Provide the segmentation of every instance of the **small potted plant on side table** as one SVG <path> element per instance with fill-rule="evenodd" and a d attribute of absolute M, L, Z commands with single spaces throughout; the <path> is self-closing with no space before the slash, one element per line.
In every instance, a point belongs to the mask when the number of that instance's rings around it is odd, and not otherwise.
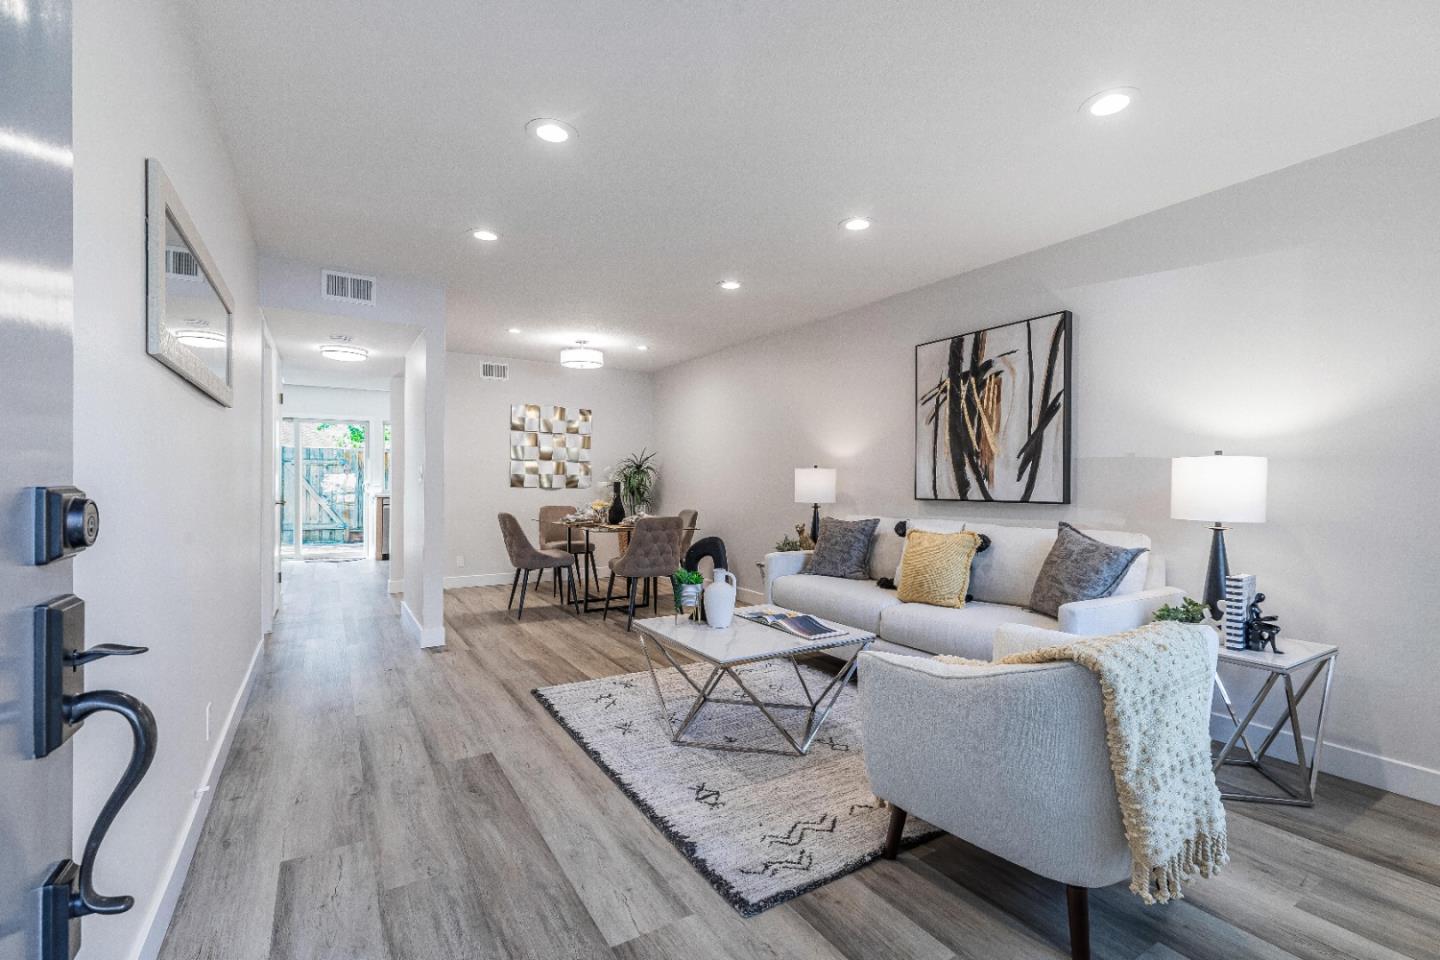
<path fill-rule="evenodd" d="M 690 571 L 682 568 L 676 570 L 672 577 L 672 581 L 677 623 L 681 618 L 699 621 L 701 601 L 703 594 L 704 577 L 697 571 Z"/>

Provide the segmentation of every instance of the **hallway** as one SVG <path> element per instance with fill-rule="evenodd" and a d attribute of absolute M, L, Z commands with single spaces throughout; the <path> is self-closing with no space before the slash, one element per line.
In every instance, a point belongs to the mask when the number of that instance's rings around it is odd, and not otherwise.
<path fill-rule="evenodd" d="M 949 837 L 931 841 L 892 863 L 878 863 L 750 920 L 741 919 L 529 695 L 534 687 L 644 669 L 639 649 L 614 621 L 578 620 L 545 598 L 518 624 L 504 612 L 508 587 L 467 588 L 446 594 L 448 647 L 423 652 L 402 636 L 381 563 L 288 564 L 285 600 L 161 956 L 166 960 L 340 960 L 476 960 L 480 958 L 710 958 L 1060 957 L 1065 938 L 1064 909 L 1053 885 Z M 1440 827 L 1425 804 L 1326 776 L 1324 805 L 1310 811 L 1230 804 L 1233 860 L 1221 882 L 1196 885 L 1169 909 L 1147 908 L 1118 886 L 1095 892 L 1093 921 L 1097 957 L 1420 957 L 1440 938 Z"/>

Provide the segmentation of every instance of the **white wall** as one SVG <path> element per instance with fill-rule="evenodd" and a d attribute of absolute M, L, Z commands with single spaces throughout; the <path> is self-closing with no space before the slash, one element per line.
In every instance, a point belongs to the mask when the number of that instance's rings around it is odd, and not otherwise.
<path fill-rule="evenodd" d="M 405 482 L 405 379 L 403 374 L 391 378 L 389 392 L 392 439 L 390 531 L 390 554 L 387 591 L 392 594 L 402 594 L 404 589 L 404 547 L 405 541 L 404 522 Z"/>
<path fill-rule="evenodd" d="M 104 525 L 97 545 L 75 561 L 75 589 L 87 602 L 88 643 L 137 643 L 151 647 L 146 656 L 100 661 L 87 669 L 89 687 L 128 690 L 150 704 L 160 730 L 158 758 L 105 841 L 96 876 L 97 888 L 137 897 L 131 912 L 85 923 L 85 957 L 102 960 L 135 956 L 162 900 L 189 823 L 206 809 L 194 791 L 206 783 L 231 711 L 261 639 L 263 613 L 257 574 L 266 553 L 261 497 L 261 334 L 254 241 L 225 148 L 179 20 L 164 0 L 78 0 L 74 13 L 75 253 L 75 477 L 100 503 Z M 234 296 L 234 408 L 221 407 L 145 353 L 144 158 L 161 160 Z M 123 724 L 99 717 L 75 738 L 75 833 L 81 843 L 129 757 L 130 737 Z M 213 707 L 213 734 L 206 741 L 205 706 Z"/>
<path fill-rule="evenodd" d="M 271 632 L 280 597 L 279 583 L 280 563 L 278 547 L 280 506 L 275 502 L 284 495 L 279 488 L 277 452 L 277 421 L 281 386 L 279 356 L 269 329 L 264 325 L 262 312 L 261 401 L 259 405 L 260 429 L 260 465 L 256 481 L 259 486 L 260 518 L 262 550 L 267 556 L 263 558 L 259 572 L 262 619 L 262 634 Z"/>
<path fill-rule="evenodd" d="M 1440 464 L 1433 407 L 1440 364 L 1440 120 L 833 318 L 665 370 L 657 377 L 658 444 L 667 456 L 666 511 L 691 500 L 731 550 L 732 565 L 751 589 L 760 583 L 753 564 L 808 510 L 791 503 L 792 468 L 814 462 L 839 468 L 839 513 L 958 516 L 1052 524 L 1059 520 L 1146 531 L 1172 563 L 1171 582 L 1200 592 L 1209 537 L 1202 525 L 1168 519 L 1169 458 L 1215 450 L 1270 457 L 1269 521 L 1230 534 L 1231 569 L 1255 573 L 1287 635 L 1338 643 L 1342 649 L 1324 767 L 1440 803 L 1440 716 L 1434 694 L 1440 654 L 1423 616 L 1440 561 L 1433 532 L 1440 510 L 1434 487 Z M 912 500 L 914 344 L 1055 310 L 1074 311 L 1074 503 L 1068 507 L 925 503 Z"/>
<path fill-rule="evenodd" d="M 406 354 L 404 381 L 405 396 L 403 410 L 405 443 L 403 517 L 403 584 L 402 615 L 406 628 L 422 645 L 431 646 L 443 643 L 443 622 L 435 612 L 427 609 L 425 585 L 429 565 L 435 551 L 431 544 L 430 531 L 433 512 L 423 492 L 434 476 L 426 477 L 427 451 L 431 438 L 428 432 L 426 397 L 431 387 L 427 384 L 428 362 L 426 338 L 423 334 Z"/>
<path fill-rule="evenodd" d="M 445 566 L 447 587 L 511 582 L 514 573 L 505 552 L 496 517 L 499 512 L 512 512 L 536 541 L 538 508 L 547 504 L 578 505 L 610 496 L 598 478 L 619 459 L 644 447 L 655 449 L 653 414 L 653 379 L 649 374 L 608 368 L 595 371 L 570 370 L 553 363 L 509 359 L 509 378 L 504 381 L 480 379 L 481 363 L 492 358 L 453 352 L 448 355 L 446 442 L 446 525 L 449 537 Z M 597 481 L 589 490 L 551 491 L 509 487 L 509 421 L 511 405 L 521 403 L 590 408 L 594 417 L 592 459 Z M 606 558 L 614 555 L 613 537 L 596 535 L 598 569 L 604 571 Z M 661 481 L 664 485 L 668 473 L 662 448 Z"/>
<path fill-rule="evenodd" d="M 382 423 L 390 418 L 390 396 L 388 390 L 358 389 L 302 385 L 286 382 L 284 386 L 285 400 L 282 410 L 285 417 L 318 418 L 340 418 L 371 421 Z"/>

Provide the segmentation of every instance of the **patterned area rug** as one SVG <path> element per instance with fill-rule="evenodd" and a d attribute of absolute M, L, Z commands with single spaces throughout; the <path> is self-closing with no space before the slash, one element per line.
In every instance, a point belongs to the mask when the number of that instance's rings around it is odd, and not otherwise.
<path fill-rule="evenodd" d="M 879 856 L 888 823 L 888 811 L 877 804 L 865 774 L 856 687 L 847 685 L 807 756 L 741 753 L 672 744 L 648 673 L 643 672 L 534 690 L 534 695 L 738 912 L 751 917 L 851 872 Z M 782 748 L 785 742 L 754 707 L 707 704 L 685 736 L 692 739 Z M 794 668 L 786 661 L 773 661 L 737 670 L 754 693 L 765 701 L 803 703 L 805 698 Z M 656 672 L 676 723 L 688 712 L 695 693 L 673 668 Z M 922 842 L 937 832 L 912 816 L 906 828 L 906 845 Z M 799 741 L 804 716 L 800 711 L 778 711 L 781 720 Z M 811 692 L 822 689 L 830 675 L 801 665 Z M 714 693 L 721 698 L 744 696 L 728 679 Z M 697 663 L 687 668 L 699 684 L 709 668 Z"/>

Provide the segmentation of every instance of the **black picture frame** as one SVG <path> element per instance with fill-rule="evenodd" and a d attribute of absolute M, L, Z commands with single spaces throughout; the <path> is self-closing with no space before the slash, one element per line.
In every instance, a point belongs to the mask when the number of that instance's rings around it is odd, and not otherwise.
<path fill-rule="evenodd" d="M 1020 503 L 1061 506 L 1072 502 L 1072 400 L 1073 314 L 1067 310 L 1061 310 L 923 342 L 914 346 L 914 395 L 913 494 L 916 501 Z M 1025 360 L 1030 394 L 1027 404 L 1026 442 L 1018 448 L 1001 451 L 1001 459 L 993 463 L 1015 469 L 1018 484 L 1030 480 L 1019 496 L 996 496 L 977 461 L 975 448 L 961 434 L 948 462 L 941 460 L 939 439 L 940 419 L 944 416 L 948 435 L 948 398 L 952 389 L 982 377 L 996 376 L 995 361 L 1016 351 L 988 357 L 983 348 L 993 332 L 1026 326 Z M 1057 441 L 1061 449 L 1059 497 L 1037 496 L 1038 472 L 1045 445 Z M 938 344 L 950 344 L 947 374 L 940 382 L 921 384 L 921 352 Z M 1042 368 L 1035 367 L 1037 345 L 1033 338 L 1034 327 L 1040 321 L 1050 321 L 1051 343 L 1043 347 Z M 947 464 L 957 495 L 940 495 L 939 473 Z M 929 427 L 933 440 L 927 456 L 922 460 L 922 428 Z M 1037 373 L 1041 375 L 1038 416 L 1045 422 L 1036 431 Z M 958 370 L 955 360 L 968 352 L 971 358 Z M 921 493 L 924 486 L 930 487 L 930 496 Z M 937 390 L 945 396 L 937 404 Z M 1051 390 L 1044 394 L 1047 379 Z M 1030 478 L 1024 473 L 1028 462 Z"/>

